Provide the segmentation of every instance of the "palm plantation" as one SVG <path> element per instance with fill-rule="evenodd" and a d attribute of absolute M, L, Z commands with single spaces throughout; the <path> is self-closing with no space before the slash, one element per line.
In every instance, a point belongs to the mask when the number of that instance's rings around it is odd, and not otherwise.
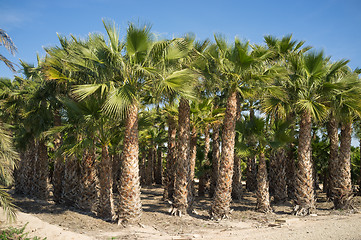
<path fill-rule="evenodd" d="M 352 209 L 352 203 L 354 178 L 351 174 L 351 144 L 353 123 L 359 121 L 361 110 L 361 84 L 357 70 L 353 72 L 347 66 L 348 60 L 334 62 L 322 52 L 312 51 L 301 41 L 292 40 L 291 35 L 278 39 L 267 35 L 263 46 L 236 39 L 230 42 L 220 35 L 214 35 L 214 41 L 197 42 L 192 35 L 168 39 L 158 39 L 149 26 L 129 24 L 123 37 L 114 22 L 103 21 L 106 35 L 91 33 L 86 39 L 59 36 L 59 46 L 47 47 L 45 59 L 39 57 L 37 67 L 21 62 L 22 73 L 13 80 L 1 80 L 1 120 L 14 126 L 11 132 L 5 129 L 6 124 L 1 124 L 1 154 L 3 181 L 7 180 L 18 156 L 11 145 L 11 134 L 15 136 L 14 142 L 21 159 L 15 171 L 15 187 L 17 192 L 46 200 L 51 196 L 57 204 L 65 204 L 94 214 L 103 219 L 124 224 L 139 221 L 142 211 L 141 190 L 154 187 L 163 188 L 163 200 L 169 200 L 171 216 L 195 215 L 194 207 L 199 199 L 206 199 L 210 202 L 209 217 L 217 220 L 229 218 L 233 201 L 243 201 L 243 195 L 247 190 L 257 198 L 256 209 L 261 212 L 271 212 L 273 203 L 282 204 L 290 199 L 294 199 L 293 214 L 308 215 L 316 210 L 315 177 L 321 176 L 319 164 L 325 172 L 322 182 L 327 189 L 336 209 Z M 326 128 L 328 135 L 327 145 L 328 163 L 320 163 L 311 146 Z M 251 174 L 253 189 L 243 189 L 242 181 L 251 180 Z M 11 52 L 16 51 L 10 40 L 1 42 Z M 256 167 L 247 173 L 245 166 L 251 159 Z M 287 165 L 296 167 L 291 172 Z M 2 30 L 0 36 L 8 38 Z M 12 69 L 9 61 L 3 60 Z"/>

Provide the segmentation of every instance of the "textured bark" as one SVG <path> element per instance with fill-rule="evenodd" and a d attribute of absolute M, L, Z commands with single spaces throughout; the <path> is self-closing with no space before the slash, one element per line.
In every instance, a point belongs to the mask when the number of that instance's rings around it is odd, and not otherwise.
<path fill-rule="evenodd" d="M 162 184 L 163 168 L 162 162 L 163 164 L 162 151 L 161 146 L 158 145 L 156 157 L 156 166 L 155 179 L 155 183 L 158 184 Z"/>
<path fill-rule="evenodd" d="M 33 195 L 33 182 L 36 177 L 35 174 L 35 163 L 37 156 L 36 151 L 37 153 L 37 149 L 36 144 L 34 139 L 30 139 L 27 146 L 24 156 L 23 167 L 23 194 L 28 195 Z"/>
<path fill-rule="evenodd" d="M 177 156 L 175 166 L 175 185 L 173 208 L 171 214 L 174 215 L 179 215 L 186 214 L 188 206 L 188 196 L 189 192 L 187 187 L 189 183 L 190 173 L 190 164 L 189 160 L 190 152 L 190 107 L 187 99 L 182 98 L 180 101 L 178 110 L 179 114 L 178 120 L 179 120 L 178 124 L 179 130 L 177 146 Z"/>
<path fill-rule="evenodd" d="M 247 161 L 246 182 L 246 186 L 247 190 L 252 192 L 257 190 L 257 170 L 256 165 L 257 167 L 256 160 L 256 156 L 250 156 Z M 250 147 L 254 149 L 256 145 L 256 143 L 255 139 L 250 139 L 248 144 L 249 144 Z M 250 121 L 252 122 L 254 118 L 254 109 L 251 107 L 250 110 Z M 251 106 L 254 104 L 252 103 L 251 103 Z"/>
<path fill-rule="evenodd" d="M 145 185 L 146 179 L 146 153 L 144 150 L 141 154 L 140 161 L 139 165 L 140 164 L 139 168 L 140 168 L 139 172 L 140 178 L 140 182 L 141 186 L 145 186 L 146 184 Z M 116 180 L 118 181 L 121 179 Z"/>
<path fill-rule="evenodd" d="M 113 181 L 112 166 L 112 162 L 109 154 L 108 145 L 102 146 L 101 160 L 99 164 L 99 203 L 97 207 L 97 216 L 104 219 L 115 221 L 115 211 L 113 195 Z"/>
<path fill-rule="evenodd" d="M 189 181 L 187 188 L 188 188 L 188 207 L 191 208 L 192 208 L 193 203 L 195 195 L 194 177 L 195 175 L 196 156 L 197 152 L 197 130 L 195 126 L 193 124 L 192 128 L 190 140 L 190 151 L 189 162 L 190 166 Z"/>
<path fill-rule="evenodd" d="M 67 158 L 67 159 L 64 166 L 64 172 L 62 186 L 63 184 L 61 199 L 61 203 L 70 206 L 74 206 L 78 200 L 79 198 L 79 178 L 80 174 L 79 161 L 72 156 L 72 157 Z"/>
<path fill-rule="evenodd" d="M 220 124 L 216 123 L 213 127 L 212 144 L 212 170 L 211 181 L 210 190 L 209 194 L 211 198 L 212 196 L 213 198 L 215 190 L 218 177 L 220 149 L 220 141 L 219 136 L 220 128 Z"/>
<path fill-rule="evenodd" d="M 165 181 L 164 188 L 163 199 L 173 200 L 174 189 L 175 175 L 175 163 L 176 141 L 176 123 L 173 117 L 173 116 L 168 115 L 168 145 L 166 161 Z"/>
<path fill-rule="evenodd" d="M 336 179 L 335 178 L 336 169 L 333 168 L 338 168 L 337 164 L 338 164 L 339 153 L 338 155 L 339 148 L 338 123 L 333 115 L 331 115 L 329 120 L 327 124 L 327 129 L 328 135 L 330 142 L 330 151 L 328 169 L 329 174 L 328 177 L 328 183 L 327 187 L 328 191 L 327 192 L 327 196 L 331 198 L 334 190 L 333 190 L 335 183 L 334 183 Z"/>
<path fill-rule="evenodd" d="M 49 165 L 47 152 L 47 148 L 45 144 L 45 140 L 41 140 L 38 142 L 37 149 L 37 156 L 35 164 L 35 177 L 33 182 L 34 190 L 33 195 L 38 198 L 43 200 L 47 200 L 49 196 L 49 186 L 48 188 L 49 180 Z"/>
<path fill-rule="evenodd" d="M 264 212 L 264 213 L 271 212 L 272 210 L 270 206 L 269 193 L 269 185 L 267 173 L 267 169 L 265 160 L 265 156 L 263 152 L 261 152 L 259 156 L 259 162 L 257 174 L 257 205 L 256 207 L 257 211 Z"/>
<path fill-rule="evenodd" d="M 63 156 L 59 156 L 54 159 L 54 168 L 52 177 L 53 191 L 53 199 L 55 203 L 60 203 L 61 201 L 62 189 L 62 180 L 64 173 L 64 158 Z M 56 133 L 54 137 L 54 141 L 55 149 L 59 149 L 62 144 L 62 137 L 60 133 Z M 61 126 L 61 117 L 59 113 L 59 111 L 55 110 L 54 113 L 54 126 Z"/>
<path fill-rule="evenodd" d="M 252 156 L 247 159 L 247 163 L 246 180 L 246 187 L 248 191 L 252 192 L 256 190 L 257 188 L 257 177 L 256 179 L 257 174 L 256 161 L 256 156 Z"/>
<path fill-rule="evenodd" d="M 241 160 L 239 156 L 235 155 L 234 158 L 234 170 L 232 184 L 232 199 L 236 201 L 240 200 L 242 196 L 242 184 L 241 180 L 242 176 L 241 165 Z"/>
<path fill-rule="evenodd" d="M 269 185 L 269 192 L 271 196 L 274 196 L 274 190 L 276 186 L 278 183 L 278 181 L 276 177 L 277 165 L 277 159 L 276 153 L 275 151 L 271 151 L 269 158 L 269 169 L 268 173 Z"/>
<path fill-rule="evenodd" d="M 196 156 L 197 152 L 197 130 L 195 126 L 192 127 L 190 142 L 190 157 L 189 155 L 190 163 L 190 178 L 191 178 L 193 182 L 193 180 L 195 173 Z"/>
<path fill-rule="evenodd" d="M 287 193 L 286 174 L 286 154 L 285 149 L 282 148 L 275 151 L 274 156 L 271 160 L 272 164 L 271 165 L 273 169 L 273 178 L 272 176 L 273 184 L 273 190 L 274 202 L 277 203 L 286 201 L 287 197 Z"/>
<path fill-rule="evenodd" d="M 348 209 L 352 208 L 351 204 L 352 196 L 351 171 L 351 150 L 352 128 L 352 121 L 348 121 L 350 122 L 342 123 L 341 125 L 340 148 L 340 152 L 337 164 L 333 169 L 334 170 L 333 179 L 334 179 L 333 184 L 332 192 L 334 205 L 335 209 Z"/>
<path fill-rule="evenodd" d="M 210 163 L 208 159 L 208 154 L 210 150 L 210 137 L 209 130 L 210 126 L 208 124 L 205 128 L 204 135 L 205 136 L 204 143 L 204 158 L 202 162 L 202 163 L 203 172 L 200 177 L 199 182 L 198 196 L 205 196 L 206 189 L 210 174 Z"/>
<path fill-rule="evenodd" d="M 298 167 L 297 171 L 295 188 L 296 200 L 296 205 L 293 213 L 296 215 L 307 215 L 311 213 L 315 208 L 315 201 L 313 185 L 313 178 L 312 174 L 313 168 L 311 158 L 311 125 L 312 125 L 310 112 L 304 111 L 301 116 L 300 121 L 299 134 L 298 157 Z"/>
<path fill-rule="evenodd" d="M 64 159 L 61 155 L 54 160 L 53 183 L 53 198 L 55 203 L 60 203 L 63 189 L 63 183 L 62 179 L 64 175 L 65 166 L 64 163 Z"/>
<path fill-rule="evenodd" d="M 112 166 L 113 182 L 113 193 L 119 195 L 117 184 L 120 178 L 121 172 L 121 155 L 119 154 L 114 154 L 116 155 L 111 155 Z M 116 198 L 114 195 L 114 199 Z"/>
<path fill-rule="evenodd" d="M 152 142 L 148 149 L 147 162 L 146 166 L 145 185 L 147 186 L 151 186 L 153 182 L 154 176 L 153 178 L 154 170 L 154 147 Z"/>
<path fill-rule="evenodd" d="M 94 151 L 90 150 L 91 151 L 85 150 L 83 158 L 80 164 L 79 195 L 76 203 L 76 207 L 84 211 L 91 212 L 96 212 L 96 205 L 98 196 L 97 191 L 98 178 L 97 178 L 95 162 L 95 155 Z"/>
<path fill-rule="evenodd" d="M 138 138 L 138 109 L 137 105 L 131 105 L 128 110 L 125 121 L 125 128 L 122 157 L 122 169 L 120 178 L 118 186 L 119 190 L 119 198 L 118 217 L 120 222 L 125 222 L 134 221 L 138 220 L 141 214 L 140 186 L 139 171 L 139 162 L 138 157 L 139 153 Z"/>
<path fill-rule="evenodd" d="M 295 182 L 296 176 L 295 167 L 296 169 L 295 162 L 295 158 L 293 148 L 294 150 L 294 145 L 292 142 L 288 147 L 286 159 L 286 176 L 287 192 L 288 198 L 289 200 L 294 199 L 295 199 Z"/>
<path fill-rule="evenodd" d="M 25 173 L 24 168 L 25 170 L 25 165 L 26 157 L 25 159 L 26 154 L 26 150 L 20 152 L 20 160 L 18 164 L 15 168 L 14 172 L 15 188 L 16 193 L 22 194 L 24 193 L 25 183 Z"/>
<path fill-rule="evenodd" d="M 219 165 L 219 173 L 216 187 L 214 197 L 210 211 L 210 216 L 215 219 L 220 219 L 227 218 L 230 212 L 230 204 L 231 200 L 232 184 L 234 156 L 235 132 L 235 126 L 237 110 L 237 92 L 233 92 L 228 96 L 227 102 L 222 135 L 222 150 L 221 157 Z"/>

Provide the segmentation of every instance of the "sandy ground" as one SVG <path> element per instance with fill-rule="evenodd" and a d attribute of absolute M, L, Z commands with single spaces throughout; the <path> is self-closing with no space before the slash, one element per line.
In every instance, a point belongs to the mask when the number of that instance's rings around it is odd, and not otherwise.
<path fill-rule="evenodd" d="M 268 239 L 272 240 L 293 239 L 330 239 L 361 240 L 361 214 L 344 211 L 332 211 L 332 203 L 326 201 L 324 196 L 320 195 L 317 202 L 317 213 L 311 216 L 303 217 L 296 217 L 290 214 L 293 205 L 289 202 L 282 205 L 273 206 L 274 213 L 268 214 L 259 213 L 254 211 L 255 203 L 255 197 L 253 193 L 245 193 L 242 200 L 232 204 L 233 211 L 230 219 L 218 222 L 208 219 L 208 210 L 211 202 L 210 198 L 198 198 L 195 202 L 196 214 L 180 217 L 170 216 L 168 212 L 169 204 L 161 199 L 162 189 L 155 187 L 142 189 L 143 212 L 140 223 L 125 227 L 110 223 L 97 218 L 90 214 L 83 213 L 76 210 L 57 205 L 51 202 L 38 201 L 21 196 L 14 196 L 19 207 L 17 222 L 10 225 L 20 227 L 28 223 L 26 230 L 32 236 L 45 237 L 49 240 L 58 239 L 64 240 L 111 239 L 197 239 Z M 361 197 L 355 197 L 354 205 L 361 209 Z M 9 224 L 4 224 L 4 215 L 0 213 L 1 227 L 6 228 Z"/>

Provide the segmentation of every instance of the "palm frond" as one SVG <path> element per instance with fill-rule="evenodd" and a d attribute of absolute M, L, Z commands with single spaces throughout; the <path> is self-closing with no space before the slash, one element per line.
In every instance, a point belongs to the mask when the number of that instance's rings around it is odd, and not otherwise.
<path fill-rule="evenodd" d="M 130 106 L 134 104 L 138 104 L 138 102 L 136 92 L 134 88 L 135 87 L 130 84 L 124 84 L 124 85 L 118 88 L 112 90 L 108 95 L 103 107 L 104 112 L 110 116 L 124 118 L 127 111 Z"/>
<path fill-rule="evenodd" d="M 14 44 L 12 40 L 6 32 L 2 29 L 0 29 L 0 45 L 3 45 L 10 53 L 14 55 L 17 50 L 17 49 Z"/>
<path fill-rule="evenodd" d="M 74 86 L 72 90 L 72 94 L 79 100 L 83 100 L 87 97 L 93 94 L 97 91 L 100 90 L 103 92 L 107 86 L 104 84 L 87 84 L 83 85 L 78 85 Z"/>
<path fill-rule="evenodd" d="M 2 188 L 0 188 L 0 205 L 3 209 L 6 215 L 7 220 L 10 222 L 11 222 L 15 221 L 16 217 L 16 207 L 14 203 L 12 202 L 14 201 L 12 197 L 6 192 L 6 189 Z"/>

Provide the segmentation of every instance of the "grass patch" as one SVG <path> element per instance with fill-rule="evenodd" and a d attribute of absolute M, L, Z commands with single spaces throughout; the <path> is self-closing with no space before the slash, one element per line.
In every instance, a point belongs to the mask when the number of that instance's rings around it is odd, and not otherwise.
<path fill-rule="evenodd" d="M 25 229 L 27 225 L 26 223 L 23 227 L 19 228 L 10 227 L 1 231 L 0 236 L 0 240 L 46 240 L 46 238 L 41 239 L 43 238 L 35 237 L 31 238 L 27 237 L 28 233 L 29 232 L 25 232 Z"/>

